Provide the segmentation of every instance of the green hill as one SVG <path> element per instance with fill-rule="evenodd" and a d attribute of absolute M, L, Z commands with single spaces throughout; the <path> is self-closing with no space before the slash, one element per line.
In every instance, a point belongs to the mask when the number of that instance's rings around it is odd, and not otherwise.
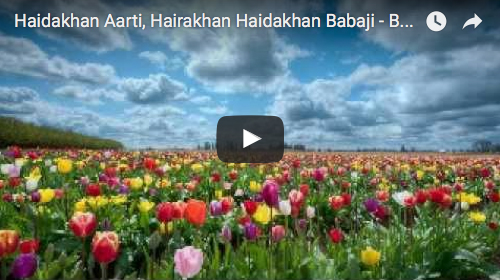
<path fill-rule="evenodd" d="M 60 148 L 78 148 L 101 149 L 119 149 L 123 148 L 122 143 L 114 140 L 104 139 L 96 137 L 92 137 L 77 133 L 48 127 L 39 126 L 21 121 L 13 118 L 5 117 L 0 117 L 0 148 L 16 145 L 22 147 Z"/>

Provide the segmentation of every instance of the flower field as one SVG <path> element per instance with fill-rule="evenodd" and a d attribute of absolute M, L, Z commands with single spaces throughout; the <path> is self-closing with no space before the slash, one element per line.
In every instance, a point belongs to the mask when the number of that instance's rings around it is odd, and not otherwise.
<path fill-rule="evenodd" d="M 228 164 L 220 162 L 214 153 L 189 152 L 58 150 L 25 150 L 11 148 L 0 155 L 0 258 L 2 279 L 338 279 L 483 279 L 500 277 L 499 264 L 500 157 L 486 155 L 339 153 L 287 153 L 281 162 L 270 164 Z"/>

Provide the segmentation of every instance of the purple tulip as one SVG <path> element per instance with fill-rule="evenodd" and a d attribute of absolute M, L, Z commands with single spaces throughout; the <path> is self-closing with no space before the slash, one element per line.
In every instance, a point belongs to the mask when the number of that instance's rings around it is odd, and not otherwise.
<path fill-rule="evenodd" d="M 278 205 L 279 201 L 279 185 L 273 180 L 267 180 L 264 184 L 264 186 L 261 193 L 266 204 L 272 207 L 274 207 Z"/>
<path fill-rule="evenodd" d="M 156 196 L 157 192 L 158 192 L 156 188 L 150 188 L 149 191 L 149 195 L 152 197 Z"/>
<path fill-rule="evenodd" d="M 231 229 L 228 225 L 224 225 L 221 231 L 221 235 L 222 239 L 226 242 L 230 242 L 232 238 L 232 233 Z"/>
<path fill-rule="evenodd" d="M 127 194 L 129 193 L 129 189 L 128 186 L 124 185 L 121 185 L 119 189 L 119 193 L 122 194 Z"/>
<path fill-rule="evenodd" d="M 37 191 L 35 191 L 31 193 L 31 201 L 34 202 L 35 202 L 35 203 L 40 201 L 41 197 L 40 193 Z"/>
<path fill-rule="evenodd" d="M 249 240 L 251 241 L 256 240 L 258 233 L 258 228 L 254 223 L 250 222 L 250 223 L 245 224 L 244 229 L 245 237 Z"/>
<path fill-rule="evenodd" d="M 21 167 L 20 167 L 16 165 L 11 165 L 8 171 L 9 177 L 12 178 L 20 177 Z"/>
<path fill-rule="evenodd" d="M 102 229 L 105 231 L 112 231 L 113 229 L 113 227 L 110 220 L 106 218 L 106 220 L 105 218 L 101 224 Z"/>
<path fill-rule="evenodd" d="M 218 201 L 212 201 L 210 204 L 210 212 L 212 216 L 218 216 L 222 215 L 222 203 Z"/>
<path fill-rule="evenodd" d="M 370 198 L 364 202 L 364 205 L 367 211 L 371 213 L 372 213 L 376 212 L 379 205 L 378 201 L 376 199 Z"/>
<path fill-rule="evenodd" d="M 20 254 L 14 261 L 11 268 L 11 272 L 13 277 L 19 279 L 28 278 L 32 276 L 33 276 L 37 269 L 37 259 L 36 255 L 32 253 L 27 253 L 29 254 Z"/>
<path fill-rule="evenodd" d="M 302 231 L 306 229 L 307 229 L 307 220 L 305 219 L 299 219 L 297 225 L 298 230 Z"/>
<path fill-rule="evenodd" d="M 107 182 L 108 178 L 109 177 L 104 174 L 99 174 L 99 182 L 102 183 Z"/>
<path fill-rule="evenodd" d="M 255 194 L 255 195 L 253 199 L 253 201 L 258 202 L 262 202 L 264 201 L 263 196 L 259 193 Z"/>

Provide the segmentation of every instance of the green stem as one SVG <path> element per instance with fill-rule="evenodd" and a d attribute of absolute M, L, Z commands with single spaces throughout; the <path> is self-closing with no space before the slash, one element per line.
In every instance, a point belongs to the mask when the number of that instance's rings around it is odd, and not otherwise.
<path fill-rule="evenodd" d="M 101 280 L 107 280 L 107 265 L 106 263 L 102 263 L 101 266 Z"/>
<path fill-rule="evenodd" d="M 86 278 L 87 268 L 87 255 L 85 243 L 85 238 L 82 238 L 82 259 L 83 273 Z"/>
<path fill-rule="evenodd" d="M 4 280 L 7 278 L 6 266 L 6 262 L 0 258 L 0 269 L 1 279 Z"/>

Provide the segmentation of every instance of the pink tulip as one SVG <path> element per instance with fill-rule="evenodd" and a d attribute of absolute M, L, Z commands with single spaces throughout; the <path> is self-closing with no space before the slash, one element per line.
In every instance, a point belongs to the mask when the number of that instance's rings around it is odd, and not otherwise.
<path fill-rule="evenodd" d="M 286 232 L 284 226 L 280 225 L 275 225 L 277 226 L 273 226 L 271 231 L 272 235 L 273 242 L 278 242 L 284 238 L 286 234 Z"/>
<path fill-rule="evenodd" d="M 203 264 L 203 252 L 199 249 L 197 249 L 192 246 L 187 246 L 181 249 L 177 249 L 174 256 L 175 267 L 175 271 L 184 279 L 191 278 L 200 272 Z"/>

